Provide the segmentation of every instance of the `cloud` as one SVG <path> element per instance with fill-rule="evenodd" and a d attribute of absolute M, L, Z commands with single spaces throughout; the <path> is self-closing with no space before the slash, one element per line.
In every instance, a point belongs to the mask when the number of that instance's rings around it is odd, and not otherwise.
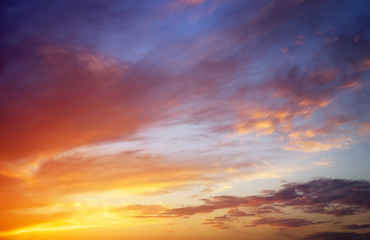
<path fill-rule="evenodd" d="M 369 121 L 368 117 L 359 109 L 365 106 L 360 103 L 360 92 L 366 95 L 368 87 L 363 88 L 366 78 L 361 69 L 366 69 L 367 57 L 364 50 L 370 48 L 368 34 L 363 34 L 362 43 L 357 44 L 351 40 L 357 31 L 365 31 L 364 21 L 360 23 L 358 19 L 364 19 L 365 11 L 358 10 L 355 15 L 351 15 L 350 23 L 345 23 L 340 20 L 340 14 L 330 11 L 345 11 L 349 2 L 339 1 L 334 5 L 330 2 L 319 3 L 314 1 L 268 1 L 257 4 L 238 4 L 228 12 L 231 16 L 227 31 L 238 40 L 237 45 L 247 53 L 248 57 L 254 57 L 255 61 L 251 64 L 246 57 L 237 59 L 251 65 L 250 69 L 268 69 L 266 74 L 257 74 L 253 71 L 245 71 L 244 75 L 253 74 L 253 79 L 246 77 L 234 83 L 239 87 L 227 101 L 236 114 L 234 122 L 230 128 L 241 134 L 255 132 L 259 135 L 271 135 L 282 140 L 284 150 L 310 152 L 327 151 L 334 148 L 345 149 L 353 142 L 353 132 L 360 132 L 359 127 L 360 123 Z M 336 19 L 339 26 L 336 32 L 341 36 L 329 45 L 325 45 L 322 40 L 314 34 L 321 26 L 328 15 L 328 8 L 332 18 Z M 263 46 L 275 46 L 280 44 L 281 52 L 293 55 L 295 59 L 302 54 L 306 56 L 301 64 L 293 60 L 281 61 L 281 65 L 275 60 L 280 58 Z M 293 45 L 286 46 L 285 42 L 290 41 L 292 32 L 302 33 L 296 37 L 299 45 L 303 41 L 312 43 L 312 47 L 300 50 Z M 330 120 L 341 115 L 348 116 L 347 121 L 334 123 Z M 274 61 L 259 60 L 262 56 L 274 57 Z M 353 49 L 352 54 L 341 54 L 342 49 Z M 350 99 L 354 101 L 343 106 L 344 99 Z M 252 17 L 244 19 L 245 13 L 250 11 Z M 356 89 L 357 94 L 351 92 L 356 84 L 361 87 Z M 319 21 L 312 21 L 312 14 L 318 17 Z M 358 66 L 355 75 L 352 66 Z M 284 117 L 279 117 L 279 113 L 284 113 Z M 348 30 L 349 25 L 353 27 L 352 31 Z M 273 45 L 269 39 L 274 39 Z"/>
<path fill-rule="evenodd" d="M 284 227 L 299 227 L 317 223 L 303 218 L 278 215 L 292 211 L 304 214 L 320 214 L 325 217 L 351 216 L 369 212 L 369 182 L 362 180 L 328 179 L 322 178 L 303 183 L 290 183 L 275 191 L 270 190 L 254 196 L 223 196 L 203 197 L 199 205 L 165 206 L 153 204 L 136 204 L 114 208 L 85 206 L 77 207 L 54 204 L 57 200 L 71 195 L 120 189 L 130 193 L 150 197 L 196 188 L 208 189 L 238 179 L 259 175 L 264 178 L 280 176 L 272 166 L 267 175 L 264 168 L 253 168 L 253 162 L 224 147 L 205 146 L 204 152 L 223 151 L 224 156 L 199 154 L 197 142 L 217 141 L 231 135 L 255 134 L 260 140 L 250 155 L 282 150 L 308 153 L 350 148 L 352 144 L 364 141 L 370 132 L 369 103 L 370 90 L 368 82 L 370 65 L 369 3 L 354 4 L 347 0 L 329 1 L 298 1 L 294 0 L 258 1 L 207 1 L 203 0 L 137 1 L 69 1 L 51 2 L 42 1 L 2 1 L 0 8 L 0 183 L 1 188 L 0 213 L 8 222 L 1 222 L 1 229 L 42 224 L 70 217 L 74 212 L 83 213 L 91 211 L 94 218 L 124 216 L 134 219 L 188 218 L 198 214 L 207 214 L 204 224 L 224 229 L 245 218 L 256 217 L 253 223 Z M 199 139 L 188 139 L 195 147 L 186 152 L 192 157 L 140 152 L 146 145 L 135 146 L 133 150 L 116 154 L 99 154 L 91 150 L 89 154 L 66 154 L 80 148 L 131 140 L 148 129 L 160 126 L 179 125 L 184 123 L 205 127 Z M 354 230 L 365 229 L 367 225 L 351 224 L 343 227 Z M 165 132 L 159 132 L 161 144 L 171 141 Z M 312 238 L 329 237 L 332 233 L 319 233 Z M 349 238 L 362 238 L 358 233 L 347 233 Z M 330 161 L 320 161 L 312 164 L 329 166 Z M 223 212 L 218 217 L 208 216 L 217 211 Z M 50 224 L 49 229 L 58 228 L 58 224 Z M 272 151 L 270 141 L 275 142 Z M 280 161 L 280 156 L 272 156 Z"/>
<path fill-rule="evenodd" d="M 189 216 L 194 215 L 200 213 L 210 213 L 218 209 L 230 208 L 234 208 L 240 206 L 244 201 L 245 200 L 241 197 L 227 196 L 216 196 L 211 199 L 202 199 L 202 201 L 206 202 L 202 205 L 196 206 L 189 206 L 177 208 L 175 208 L 168 210 L 165 214 L 179 217 L 184 216 Z"/>
<path fill-rule="evenodd" d="M 346 225 L 341 228 L 345 229 L 356 230 L 362 229 L 366 229 L 370 228 L 370 224 L 361 224 L 363 225 L 356 224 L 352 224 L 350 225 Z"/>
<path fill-rule="evenodd" d="M 282 53 L 287 54 L 289 51 L 289 49 L 287 48 L 281 48 L 280 50 Z"/>
<path fill-rule="evenodd" d="M 311 163 L 318 166 L 320 166 L 329 167 L 333 165 L 334 163 L 334 162 L 332 159 L 328 158 L 324 158 L 322 159 L 320 160 L 322 161 L 315 161 Z"/>
<path fill-rule="evenodd" d="M 247 213 L 238 209 L 232 209 L 227 212 L 229 216 L 234 217 L 241 217 L 254 216 L 254 214 L 252 213 Z"/>
<path fill-rule="evenodd" d="M 207 225 L 211 225 L 216 228 L 221 229 L 229 229 L 231 226 L 228 224 L 234 222 L 239 222 L 239 218 L 246 217 L 250 217 L 255 216 L 255 213 L 247 213 L 238 209 L 239 208 L 234 208 L 227 211 L 227 214 L 220 216 L 215 217 L 210 219 L 205 219 L 203 223 L 203 224 Z"/>
<path fill-rule="evenodd" d="M 357 180 L 329 179 L 319 179 L 303 184 L 286 184 L 282 190 L 274 193 L 271 197 L 277 200 L 282 200 L 284 206 L 294 206 L 302 208 L 305 212 L 329 214 L 337 216 L 350 215 L 369 210 L 370 206 L 365 199 L 369 194 L 369 182 L 365 181 Z M 337 193 L 337 189 L 341 189 L 341 193 Z"/>
<path fill-rule="evenodd" d="M 251 223 L 254 224 L 251 226 L 255 227 L 259 225 L 269 225 L 279 227 L 284 227 L 282 228 L 289 227 L 300 227 L 322 223 L 323 222 L 318 222 L 310 221 L 305 219 L 291 218 L 262 218 L 260 219 L 255 220 Z"/>
<path fill-rule="evenodd" d="M 317 222 L 299 218 L 277 218 L 273 217 L 271 218 L 262 218 L 256 219 L 252 221 L 251 225 L 245 225 L 245 227 L 257 227 L 260 225 L 268 225 L 275 226 L 280 228 L 284 228 L 301 227 L 325 223 L 326 222 Z M 228 210 L 228 214 L 212 218 L 213 219 L 206 219 L 203 224 L 215 226 L 213 227 L 221 229 L 227 229 L 231 227 L 227 223 L 239 222 L 239 218 L 244 217 L 248 217 L 257 216 L 262 213 L 248 214 L 244 212 L 239 211 L 238 214 L 232 214 L 233 211 L 236 211 L 236 209 Z"/>
<path fill-rule="evenodd" d="M 164 111 L 166 107 L 166 100 L 155 94 L 164 78 L 157 74 L 152 74 L 150 69 L 145 70 L 141 67 L 128 66 L 112 61 L 102 59 L 94 54 L 80 50 L 70 49 L 51 45 L 35 49 L 18 61 L 18 70 L 27 66 L 31 69 L 39 69 L 39 71 L 27 70 L 29 74 L 21 76 L 16 72 L 6 74 L 1 90 L 2 105 L 0 109 L 4 116 L 1 120 L 2 136 L 0 140 L 3 146 L 0 150 L 2 156 L 1 161 L 12 161 L 20 159 L 50 157 L 54 154 L 79 146 L 100 142 L 109 141 L 129 136 L 147 124 L 160 119 L 163 114 L 153 109 L 158 109 L 158 103 Z M 137 97 L 140 92 L 145 97 Z"/>
<path fill-rule="evenodd" d="M 101 3 L 74 3 L 68 2 L 49 4 L 41 3 L 10 3 L 2 9 L 3 35 L 8 37 L 1 40 L 1 70 L 3 83 L 0 88 L 1 96 L 0 144 L 1 162 L 36 161 L 79 146 L 126 139 L 150 125 L 178 119 L 195 124 L 212 124 L 214 129 L 224 129 L 242 134 L 256 132 L 260 135 L 273 135 L 285 150 L 310 152 L 325 151 L 335 148 L 345 149 L 354 141 L 351 135 L 369 122 L 365 114 L 367 94 L 356 94 L 366 92 L 365 75 L 367 71 L 369 42 L 365 30 L 360 31 L 364 24 L 360 24 L 351 32 L 336 28 L 341 38 L 329 46 L 320 44 L 314 49 L 317 55 L 303 64 L 287 63 L 288 67 L 261 59 L 270 51 L 263 50 L 267 39 L 276 39 L 277 45 L 290 39 L 287 29 L 307 29 L 295 35 L 297 39 L 308 41 L 318 37 L 305 31 L 321 29 L 319 20 L 312 22 L 312 14 L 324 20 L 323 11 L 334 4 L 330 3 L 319 4 L 315 1 L 283 1 L 248 4 L 239 2 L 217 10 L 221 20 L 228 24 L 212 24 L 206 32 L 187 33 L 171 34 L 176 28 L 172 26 L 159 37 L 152 31 L 131 32 L 132 21 L 141 26 L 148 24 L 155 30 L 158 22 L 170 19 L 171 15 L 159 17 L 160 7 L 153 9 L 151 4 L 140 4 L 130 1 L 123 5 L 117 0 L 111 4 Z M 340 111 L 326 110 L 341 103 L 337 98 L 347 93 L 352 101 L 346 101 Z M 123 39 L 127 48 L 104 42 Z M 336 122 L 327 128 L 338 115 L 345 115 L 346 121 Z M 339 54 L 337 49 L 353 49 L 353 54 Z M 137 44 L 148 51 L 129 52 Z M 290 54 L 294 54 L 293 46 L 279 47 Z M 204 1 L 181 1 L 191 5 L 203 5 Z M 322 116 L 320 121 L 311 122 L 313 116 Z M 357 23 L 357 16 L 352 16 L 349 24 Z M 204 44 L 198 44 L 203 39 L 214 39 Z M 347 4 L 343 1 L 339 1 L 339 10 Z M 357 93 L 352 95 L 353 87 L 356 82 Z M 245 18 L 247 12 L 253 13 L 251 18 Z M 116 47 L 114 55 L 108 46 Z M 249 76 L 256 68 L 259 74 Z M 262 74 L 258 69 L 270 69 Z M 358 36 L 358 40 L 354 43 L 353 35 Z M 152 39 L 148 43 L 141 39 Z M 325 57 L 319 54 L 325 50 Z M 150 21 L 145 17 L 148 13 Z"/>
<path fill-rule="evenodd" d="M 295 45 L 303 45 L 304 43 L 304 36 L 300 35 L 298 37 L 297 35 L 297 40 L 295 41 Z"/>
<path fill-rule="evenodd" d="M 216 196 L 209 199 L 202 199 L 204 205 L 194 206 L 189 206 L 167 210 L 165 214 L 176 216 L 189 216 L 201 213 L 209 213 L 219 209 L 232 209 L 240 207 L 249 207 L 254 209 L 253 213 L 257 214 L 272 213 L 278 213 L 286 207 L 292 207 L 297 210 L 301 210 L 306 213 L 314 213 L 338 216 L 353 215 L 368 211 L 370 208 L 369 202 L 367 200 L 370 193 L 370 182 L 359 180 L 331 179 L 320 178 L 306 183 L 291 183 L 285 184 L 281 190 L 277 191 L 268 191 L 263 195 L 241 197 L 229 196 Z"/>
<path fill-rule="evenodd" d="M 370 236 L 370 234 L 368 233 L 364 233 L 346 232 L 318 232 L 320 233 L 315 233 L 307 236 L 303 239 L 310 240 L 365 240 L 369 238 Z"/>
<path fill-rule="evenodd" d="M 189 6 L 187 5 L 192 6 L 201 4 L 206 0 L 176 0 L 171 3 L 171 7 L 175 8 L 176 7 L 185 6 Z"/>
<path fill-rule="evenodd" d="M 187 206 L 176 208 L 169 208 L 156 214 L 150 216 L 154 218 L 174 218 L 183 217 L 188 218 L 197 214 L 208 214 L 220 210 L 227 209 L 225 214 L 217 217 L 205 219 L 203 224 L 212 226 L 221 229 L 226 229 L 230 228 L 232 223 L 240 222 L 240 219 L 246 217 L 259 217 L 254 220 L 246 227 L 255 227 L 261 225 L 268 225 L 285 228 L 298 227 L 327 223 L 329 221 L 312 221 L 306 218 L 288 217 L 276 217 L 276 215 L 287 215 L 285 210 L 292 209 L 298 211 L 302 211 L 306 214 L 313 213 L 327 215 L 334 217 L 363 214 L 369 211 L 370 207 L 367 200 L 370 191 L 369 182 L 360 180 L 326 179 L 321 178 L 305 183 L 286 183 L 280 191 L 264 191 L 264 194 L 260 195 L 240 197 L 232 196 L 217 196 L 207 199 L 201 199 L 204 203 L 197 206 Z M 347 225 L 343 228 L 350 229 L 357 229 L 368 228 L 368 225 Z"/>
<path fill-rule="evenodd" d="M 26 180 L 23 184 L 27 191 L 40 195 L 56 195 L 78 193 L 93 191 L 105 191 L 115 189 L 122 189 L 132 193 L 147 195 L 164 194 L 190 186 L 201 183 L 208 186 L 238 177 L 239 172 L 233 172 L 227 171 L 231 166 L 243 170 L 253 169 L 251 164 L 226 163 L 213 161 L 210 159 L 203 159 L 203 161 L 179 161 L 168 159 L 170 157 L 152 155 L 139 152 L 126 151 L 118 154 L 85 156 L 84 154 L 73 154 L 54 159 L 49 159 L 41 163 L 35 171 L 25 179 L 33 179 L 29 183 Z M 206 173 L 203 169 L 207 169 Z"/>
<path fill-rule="evenodd" d="M 205 225 L 211 225 L 216 228 L 221 229 L 229 229 L 230 227 L 224 222 L 230 221 L 230 217 L 227 215 L 222 215 L 224 216 L 219 216 L 211 219 L 207 219 L 202 223 Z"/>
<path fill-rule="evenodd" d="M 366 213 L 370 208 L 368 200 L 370 182 L 358 180 L 330 179 L 318 179 L 303 183 L 290 183 L 284 184 L 282 189 L 275 191 L 267 190 L 258 195 L 240 197 L 224 195 L 201 199 L 204 204 L 192 206 L 174 207 L 162 204 L 145 205 L 141 204 L 129 204 L 117 206 L 83 203 L 63 203 L 59 205 L 46 205 L 45 200 L 50 199 L 56 195 L 87 191 L 97 191 L 117 188 L 126 189 L 134 188 L 154 191 L 159 183 L 159 191 L 176 189 L 177 185 L 190 184 L 196 182 L 214 180 L 191 169 L 186 170 L 183 166 L 165 166 L 155 159 L 143 162 L 148 156 L 143 158 L 139 158 L 142 164 L 140 168 L 135 167 L 135 158 L 131 160 L 134 165 L 130 166 L 126 164 L 125 169 L 120 170 L 115 167 L 109 168 L 111 173 L 99 174 L 91 169 L 85 169 L 91 174 L 84 176 L 82 171 L 72 172 L 69 176 L 57 172 L 69 171 L 74 168 L 82 168 L 71 162 L 57 167 L 49 168 L 54 163 L 50 162 L 39 170 L 39 174 L 32 180 L 33 184 L 23 186 L 21 190 L 31 197 L 35 194 L 40 197 L 47 188 L 51 195 L 47 198 L 43 197 L 43 202 L 36 202 L 32 205 L 14 205 L 15 211 L 6 213 L 9 220 L 2 228 L 6 230 L 14 229 L 16 219 L 26 215 L 25 222 L 17 226 L 29 226 L 36 223 L 33 219 L 38 219 L 38 223 L 42 224 L 46 222 L 56 222 L 67 219 L 78 219 L 82 212 L 91 216 L 82 222 L 86 225 L 93 223 L 100 224 L 103 218 L 115 219 L 119 218 L 150 219 L 188 218 L 197 214 L 207 215 L 220 210 L 227 210 L 224 215 L 205 219 L 203 223 L 221 229 L 229 229 L 234 223 L 243 222 L 242 218 L 258 217 L 247 226 L 269 225 L 280 227 L 298 227 L 326 223 L 326 221 L 312 221 L 308 218 L 286 217 L 276 217 L 276 215 L 285 215 L 292 209 L 299 212 L 321 214 L 335 217 L 349 215 L 356 215 Z M 346 225 L 342 228 L 351 229 L 363 229 L 369 227 L 365 225 Z M 97 160 L 90 163 L 90 168 L 103 169 Z M 143 165 L 149 166 L 153 170 L 148 173 Z M 89 187 L 84 184 L 89 177 Z M 125 155 L 119 157 L 129 158 L 134 156 Z M 167 185 L 167 179 L 171 179 L 171 184 Z M 63 188 L 67 183 L 69 190 Z M 58 179 L 64 180 L 58 184 Z M 129 172 L 133 172 L 132 179 Z M 47 178 L 51 174 L 54 178 Z M 118 177 L 124 175 L 125 179 Z M 178 172 L 182 167 L 181 174 Z M 89 165 L 84 164 L 85 168 Z"/>

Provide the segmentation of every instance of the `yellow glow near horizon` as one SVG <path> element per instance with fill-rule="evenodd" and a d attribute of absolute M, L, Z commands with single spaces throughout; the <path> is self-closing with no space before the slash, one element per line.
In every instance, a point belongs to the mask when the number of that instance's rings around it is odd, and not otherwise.
<path fill-rule="evenodd" d="M 78 229 L 96 227 L 93 225 L 80 225 L 60 226 L 49 226 L 51 225 L 50 223 L 48 224 L 36 225 L 24 228 L 22 228 L 0 233 L 0 236 L 6 236 L 17 235 L 25 233 L 38 232 L 43 232 L 58 231 L 71 230 Z"/>
<path fill-rule="evenodd" d="M 125 205 L 121 207 L 112 207 L 108 205 L 91 204 L 78 202 L 72 203 L 61 203 L 43 208 L 39 208 L 19 210 L 15 211 L 16 213 L 20 213 L 40 216 L 41 217 L 56 213 L 68 213 L 67 216 L 61 219 L 42 224 L 34 225 L 22 228 L 18 228 L 10 231 L 0 232 L 0 236 L 8 236 L 36 232 L 49 232 L 71 230 L 87 228 L 113 228 L 132 227 L 163 222 L 163 219 L 139 218 L 132 215 L 141 214 L 140 210 L 133 210 L 128 208 L 129 205 Z"/>

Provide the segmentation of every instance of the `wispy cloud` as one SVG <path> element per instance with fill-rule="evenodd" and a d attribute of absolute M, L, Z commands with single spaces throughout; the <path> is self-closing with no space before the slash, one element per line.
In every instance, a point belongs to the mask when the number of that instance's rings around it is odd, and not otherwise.
<path fill-rule="evenodd" d="M 269 225 L 279 227 L 300 227 L 312 225 L 321 223 L 323 222 L 316 222 L 303 219 L 289 218 L 263 218 L 255 220 L 252 223 L 253 225 L 247 227 L 256 227 L 259 225 Z"/>
<path fill-rule="evenodd" d="M 367 224 L 361 222 L 370 209 L 368 180 L 344 179 L 350 177 L 362 178 L 370 129 L 369 101 L 370 47 L 369 18 L 370 4 L 365 1 L 265 0 L 261 1 L 185 0 L 133 1 L 48 1 L 35 1 L 2 1 L 0 8 L 0 196 L 0 214 L 5 221 L 0 221 L 0 231 L 43 232 L 96 226 L 105 227 L 103 219 L 115 226 L 132 221 L 136 224 L 172 220 L 191 220 L 207 230 L 240 228 L 243 233 L 259 230 L 242 226 L 263 226 L 269 228 L 291 228 L 292 238 L 296 239 L 295 230 L 303 226 L 307 239 L 366 239 Z M 277 181 L 281 179 L 309 179 L 325 172 L 334 179 L 319 178 L 306 182 L 285 183 L 279 190 L 273 188 L 260 194 L 245 192 L 261 190 L 263 181 Z M 86 204 L 85 196 L 108 196 L 111 191 L 121 191 L 134 199 L 127 204 L 111 200 L 93 206 Z M 352 222 L 338 221 L 336 226 L 331 219 L 348 218 L 357 220 Z M 345 159 L 354 162 L 353 167 L 345 169 Z M 312 171 L 313 165 L 321 166 L 320 171 Z M 315 226 L 331 226 L 325 230 Z M 338 159 L 335 165 L 329 156 Z M 175 205 L 173 195 L 180 201 Z"/>

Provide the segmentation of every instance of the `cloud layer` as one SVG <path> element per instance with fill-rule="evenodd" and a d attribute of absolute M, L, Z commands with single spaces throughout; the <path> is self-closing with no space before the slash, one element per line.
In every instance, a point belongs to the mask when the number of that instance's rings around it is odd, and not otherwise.
<path fill-rule="evenodd" d="M 370 92 L 370 5 L 368 1 L 333 0 L 288 0 L 234 1 L 212 0 L 105 1 L 69 0 L 57 2 L 39 1 L 1 1 L 0 6 L 0 192 L 0 213 L 6 221 L 0 221 L 0 235 L 21 235 L 27 232 L 51 232 L 60 230 L 127 225 L 132 221 L 133 226 L 169 223 L 178 227 L 182 220 L 198 233 L 181 238 L 224 239 L 213 232 L 222 229 L 234 234 L 233 239 L 244 239 L 247 232 L 258 238 L 260 232 L 281 239 L 367 239 L 370 191 L 368 177 L 363 173 L 367 166 L 370 130 L 369 100 Z M 265 188 L 266 181 L 276 182 L 284 178 L 289 182 L 277 189 L 254 193 Z M 154 235 L 160 239 L 181 239 L 173 236 L 160 233 Z"/>

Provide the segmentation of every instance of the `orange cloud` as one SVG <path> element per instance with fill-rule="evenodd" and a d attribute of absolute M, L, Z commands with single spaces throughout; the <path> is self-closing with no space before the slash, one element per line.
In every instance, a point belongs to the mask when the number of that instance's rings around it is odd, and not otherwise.
<path fill-rule="evenodd" d="M 18 188 L 32 198 L 41 198 L 46 201 L 53 200 L 55 197 L 60 198 L 67 195 L 91 192 L 101 192 L 119 189 L 129 194 L 148 195 L 154 195 L 170 193 L 175 191 L 197 186 L 201 183 L 205 189 L 216 187 L 222 183 L 227 183 L 243 176 L 247 176 L 266 171 L 266 167 L 255 169 L 251 162 L 232 162 L 216 161 L 211 158 L 204 158 L 201 160 L 187 160 L 169 159 L 169 157 L 152 155 L 133 151 L 128 151 L 115 154 L 93 154 L 73 153 L 58 156 L 40 161 L 37 166 L 18 176 L 15 180 Z M 14 164 L 12 170 L 16 176 L 17 169 Z M 222 188 L 218 187 L 219 192 L 228 188 L 225 185 Z M 23 172 L 23 165 L 20 165 L 21 169 Z M 3 178 L 10 179 L 8 176 Z"/>

